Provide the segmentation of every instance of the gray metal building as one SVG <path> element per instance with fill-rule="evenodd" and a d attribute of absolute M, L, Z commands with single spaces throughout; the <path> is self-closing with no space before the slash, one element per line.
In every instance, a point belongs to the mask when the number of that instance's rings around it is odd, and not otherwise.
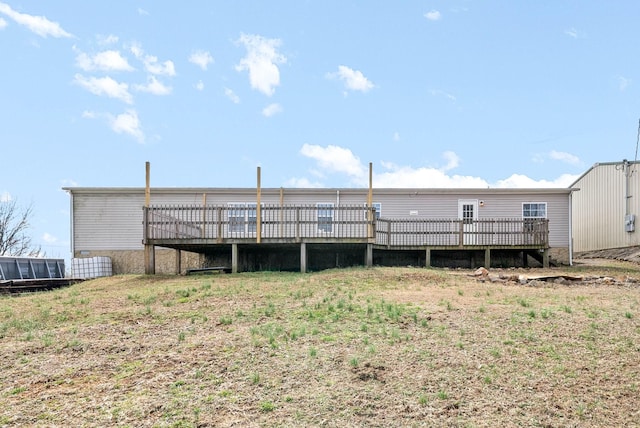
<path fill-rule="evenodd" d="M 640 162 L 623 161 L 619 162 L 596 163 L 570 186 L 580 190 L 573 193 L 572 201 L 573 245 L 575 252 L 579 252 L 635 246 L 640 245 L 640 235 L 636 229 L 637 217 L 640 212 Z"/>

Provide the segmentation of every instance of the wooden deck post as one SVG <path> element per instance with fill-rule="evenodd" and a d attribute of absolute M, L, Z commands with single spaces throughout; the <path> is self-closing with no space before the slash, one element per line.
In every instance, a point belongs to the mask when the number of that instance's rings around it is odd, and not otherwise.
<path fill-rule="evenodd" d="M 180 275 L 182 270 L 182 253 L 180 249 L 176 249 L 175 252 L 176 261 L 175 259 L 176 270 L 176 275 Z"/>
<path fill-rule="evenodd" d="M 279 194 L 280 195 L 279 204 L 279 234 L 278 236 L 282 237 L 283 235 L 283 225 L 284 227 L 283 221 L 284 209 L 283 211 L 284 199 L 284 190 L 281 186 Z"/>
<path fill-rule="evenodd" d="M 301 238 L 301 226 L 300 207 L 296 207 L 295 219 L 296 229 L 296 233 L 295 237 L 298 242 Z"/>
<path fill-rule="evenodd" d="M 543 252 L 543 268 L 549 268 L 550 266 L 550 259 L 549 250 L 547 247 Z"/>
<path fill-rule="evenodd" d="M 148 237 L 148 211 L 150 204 L 150 162 L 145 162 L 145 187 L 144 232 L 144 252 L 145 274 L 150 275 L 155 275 L 155 246 L 147 243 Z"/>
<path fill-rule="evenodd" d="M 221 243 L 223 239 L 223 228 L 222 209 L 221 207 L 217 207 L 216 212 L 217 232 L 216 230 L 217 243 Z"/>
<path fill-rule="evenodd" d="M 485 251 L 485 256 L 484 267 L 487 269 L 489 269 L 491 264 L 491 260 L 490 253 L 491 252 L 490 248 L 486 248 Z"/>
<path fill-rule="evenodd" d="M 151 245 L 145 244 L 144 248 L 145 264 L 145 274 L 150 275 L 155 275 L 156 271 L 155 270 L 155 246 Z"/>
<path fill-rule="evenodd" d="M 260 244 L 261 240 L 261 235 L 262 233 L 261 229 L 262 225 L 261 223 L 262 219 L 261 210 L 261 169 L 258 165 L 257 170 L 257 184 L 256 207 L 256 243 Z"/>
<path fill-rule="evenodd" d="M 307 271 L 307 257 L 306 244 L 307 243 L 303 242 L 300 245 L 300 272 L 302 273 L 306 273 Z"/>
<path fill-rule="evenodd" d="M 206 223 L 207 225 L 206 218 L 206 211 L 207 197 L 206 193 L 203 193 L 202 206 L 202 211 L 201 220 L 202 224 L 201 233 L 201 238 L 205 238 L 206 236 Z"/>
<path fill-rule="evenodd" d="M 426 248 L 425 253 L 426 251 L 426 258 L 425 267 L 431 267 L 431 248 Z"/>
<path fill-rule="evenodd" d="M 371 239 L 374 238 L 373 219 L 372 205 L 373 201 L 373 187 L 372 164 L 370 161 L 369 166 L 369 186 L 367 198 L 367 205 L 368 211 L 367 209 L 368 234 L 367 238 Z"/>
<path fill-rule="evenodd" d="M 373 265 L 373 244 L 369 243 L 365 245 L 367 246 L 366 247 L 365 264 L 367 268 L 371 268 Z"/>
<path fill-rule="evenodd" d="M 238 273 L 238 244 L 233 243 L 235 244 L 232 244 L 232 273 Z"/>

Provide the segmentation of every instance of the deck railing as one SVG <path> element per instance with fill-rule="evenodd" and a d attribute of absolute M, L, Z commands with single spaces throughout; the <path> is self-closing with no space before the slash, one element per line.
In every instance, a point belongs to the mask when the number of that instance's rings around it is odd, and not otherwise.
<path fill-rule="evenodd" d="M 373 239 L 375 208 L 368 208 L 362 205 L 340 206 L 332 206 L 328 204 L 287 206 L 273 205 L 262 205 L 259 210 L 255 204 L 237 204 L 226 206 L 153 206 L 144 208 L 145 239 L 213 239 L 217 240 L 232 239 L 255 239 L 260 229 L 260 238 L 285 239 L 306 239 L 313 238 L 342 239 Z M 258 225 L 258 214 L 262 220 Z"/>
<path fill-rule="evenodd" d="M 376 244 L 392 247 L 431 246 L 515 246 L 529 246 L 546 247 L 548 243 L 548 220 L 540 218 L 532 219 L 512 219 L 508 218 L 472 220 L 448 219 L 404 218 L 402 219 L 378 219 L 376 223 Z"/>
<path fill-rule="evenodd" d="M 174 205 L 144 207 L 144 242 L 150 240 L 214 240 L 219 243 L 228 240 L 255 240 L 259 237 L 268 240 L 301 240 L 310 239 L 327 241 L 350 240 L 390 247 L 408 247 L 425 246 L 440 247 L 495 246 L 499 247 L 520 246 L 548 247 L 549 232 L 547 219 L 515 219 L 511 218 L 474 220 L 413 218 L 375 218 L 375 208 L 358 205 L 334 206 L 327 204 L 290 206 L 262 205 L 259 210 L 255 204 L 237 204 L 225 206 L 212 206 Z"/>

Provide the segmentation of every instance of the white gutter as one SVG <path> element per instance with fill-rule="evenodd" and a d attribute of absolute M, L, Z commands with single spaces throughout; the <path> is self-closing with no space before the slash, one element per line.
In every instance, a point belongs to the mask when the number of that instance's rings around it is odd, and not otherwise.
<path fill-rule="evenodd" d="M 73 211 L 74 203 L 73 204 L 74 200 L 73 192 L 69 190 L 67 190 L 67 191 L 70 196 L 70 240 L 71 254 L 71 258 L 75 258 L 75 251 L 74 230 L 74 209 Z"/>
<path fill-rule="evenodd" d="M 569 265 L 573 267 L 573 233 L 572 212 L 572 198 L 573 192 L 570 192 L 569 195 Z"/>

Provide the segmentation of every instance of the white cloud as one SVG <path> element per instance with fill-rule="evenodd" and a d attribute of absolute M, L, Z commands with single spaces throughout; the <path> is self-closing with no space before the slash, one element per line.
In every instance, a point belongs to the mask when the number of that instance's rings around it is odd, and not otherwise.
<path fill-rule="evenodd" d="M 138 142 L 143 143 L 145 142 L 145 136 L 142 130 L 142 127 L 136 111 L 132 109 L 130 109 L 123 113 L 115 116 L 108 113 L 99 113 L 91 111 L 85 111 L 81 114 L 83 118 L 92 119 L 100 119 L 105 120 L 113 131 L 119 134 L 125 134 L 135 138 Z"/>
<path fill-rule="evenodd" d="M 147 71 L 153 74 L 160 75 L 174 76 L 176 75 L 174 63 L 172 61 L 168 60 L 162 63 L 158 63 L 157 57 L 151 56 L 146 56 L 143 62 Z"/>
<path fill-rule="evenodd" d="M 208 64 L 214 63 L 214 59 L 210 53 L 206 51 L 199 50 L 192 53 L 189 58 L 189 62 L 190 62 L 198 66 L 203 70 L 207 70 Z"/>
<path fill-rule="evenodd" d="M 238 42 L 244 45 L 248 53 L 235 68 L 239 72 L 248 70 L 250 83 L 252 88 L 257 90 L 270 97 L 275 91 L 275 87 L 279 86 L 280 82 L 280 72 L 277 64 L 283 64 L 287 61 L 286 57 L 276 50 L 281 44 L 281 40 L 277 39 L 267 39 L 258 35 L 250 35 L 242 34 Z"/>
<path fill-rule="evenodd" d="M 549 157 L 554 160 L 558 160 L 572 165 L 580 165 L 581 163 L 580 159 L 576 156 L 565 152 L 561 152 L 553 150 L 549 153 Z"/>
<path fill-rule="evenodd" d="M 174 63 L 169 60 L 160 63 L 156 56 L 145 54 L 144 51 L 139 43 L 133 43 L 129 48 L 136 58 L 142 62 L 145 68 L 145 70 L 152 74 L 157 75 L 175 76 L 176 74 Z"/>
<path fill-rule="evenodd" d="M 346 89 L 349 90 L 356 91 L 367 92 L 373 88 L 374 84 L 364 76 L 361 71 L 355 70 L 341 64 L 338 68 L 338 72 L 332 73 L 327 73 L 327 78 L 337 78 L 343 81 Z"/>
<path fill-rule="evenodd" d="M 165 85 L 161 82 L 154 76 L 149 76 L 148 81 L 146 85 L 134 85 L 133 88 L 137 91 L 143 92 L 150 93 L 154 95 L 169 95 L 172 91 L 172 87 Z"/>
<path fill-rule="evenodd" d="M 565 29 L 564 33 L 569 36 L 573 38 L 578 38 L 578 34 L 576 29 L 575 28 L 571 28 L 566 30 Z"/>
<path fill-rule="evenodd" d="M 0 203 L 4 203 L 9 202 L 13 200 L 12 196 L 9 192 L 5 191 L 4 191 L 0 193 Z"/>
<path fill-rule="evenodd" d="M 119 41 L 119 37 L 111 34 L 109 35 L 97 35 L 98 44 L 102 45 L 103 46 L 112 45 L 118 42 Z"/>
<path fill-rule="evenodd" d="M 314 159 L 322 169 L 329 171 L 345 173 L 356 180 L 367 176 L 367 170 L 361 163 L 359 158 L 354 155 L 349 149 L 331 145 L 324 147 L 317 145 L 304 144 L 300 152 L 304 156 Z"/>
<path fill-rule="evenodd" d="M 431 90 L 430 92 L 432 96 L 441 96 L 446 98 L 452 101 L 453 102 L 454 102 L 458 99 L 455 96 L 449 93 L 442 90 L 434 89 L 436 90 Z"/>
<path fill-rule="evenodd" d="M 444 172 L 457 168 L 459 165 L 460 160 L 458 156 L 455 152 L 451 151 L 445 151 L 443 154 L 443 158 L 447 159 L 447 164 L 443 167 L 440 169 Z"/>
<path fill-rule="evenodd" d="M 71 179 L 62 179 L 61 182 L 62 187 L 77 187 L 79 184 L 75 180 Z"/>
<path fill-rule="evenodd" d="M 513 174 L 513 175 L 504 180 L 500 180 L 491 187 L 504 188 L 562 188 L 567 187 L 578 179 L 580 175 L 564 174 L 552 181 L 544 180 L 534 180 L 526 176 L 519 174 Z"/>
<path fill-rule="evenodd" d="M 322 183 L 318 182 L 312 182 L 305 178 L 293 178 L 286 181 L 285 184 L 286 187 L 303 188 L 321 188 L 323 187 Z"/>
<path fill-rule="evenodd" d="M 414 168 L 405 166 L 400 167 L 387 164 L 386 166 L 389 170 L 379 174 L 375 173 L 373 179 L 375 187 L 386 188 L 397 188 L 401 187 L 412 188 L 416 187 L 431 188 L 485 188 L 490 186 L 485 180 L 478 177 L 457 175 L 448 175 L 444 170 L 427 167 Z"/>
<path fill-rule="evenodd" d="M 141 8 L 138 8 L 137 10 L 139 15 L 143 16 L 147 16 L 151 14 L 146 10 Z"/>
<path fill-rule="evenodd" d="M 140 143 L 144 143 L 145 139 L 137 113 L 135 110 L 127 110 L 126 112 L 114 117 L 110 115 L 110 125 L 113 131 L 117 133 L 130 135 Z"/>
<path fill-rule="evenodd" d="M 437 21 L 441 19 L 442 17 L 441 13 L 439 11 L 435 10 L 432 10 L 424 14 L 424 17 L 429 20 L 432 21 Z"/>
<path fill-rule="evenodd" d="M 565 29 L 564 34 L 572 38 L 577 39 L 583 38 L 586 37 L 585 33 L 580 31 L 575 28 L 571 27 L 573 28 Z"/>
<path fill-rule="evenodd" d="M 280 113 L 284 110 L 283 109 L 281 105 L 277 103 L 272 103 L 267 106 L 262 110 L 262 114 L 266 117 L 270 117 Z"/>
<path fill-rule="evenodd" d="M 617 81 L 618 79 L 618 87 L 620 91 L 625 91 L 627 88 L 631 83 L 631 79 L 626 78 L 622 76 L 618 76 Z"/>
<path fill-rule="evenodd" d="M 234 92 L 234 91 L 228 88 L 225 88 L 224 91 L 226 97 L 234 103 L 237 104 L 241 103 L 240 102 L 240 98 Z"/>
<path fill-rule="evenodd" d="M 394 132 L 394 133 L 392 138 L 394 142 L 397 142 L 401 140 L 399 132 Z"/>
<path fill-rule="evenodd" d="M 203 91 L 205 87 L 204 82 L 201 80 L 200 80 L 193 86 L 199 91 Z"/>
<path fill-rule="evenodd" d="M 133 54 L 136 58 L 141 59 L 144 57 L 144 51 L 140 43 L 134 42 L 129 47 L 129 49 Z"/>
<path fill-rule="evenodd" d="M 44 38 L 49 36 L 57 38 L 63 38 L 74 37 L 62 28 L 59 23 L 48 20 L 45 16 L 37 16 L 20 13 L 14 10 L 8 5 L 5 3 L 0 2 L 0 13 L 6 15 L 20 25 L 24 26 L 34 33 Z"/>
<path fill-rule="evenodd" d="M 77 73 L 74 78 L 74 82 L 94 94 L 100 96 L 104 95 L 108 97 L 118 99 L 128 104 L 133 104 L 133 98 L 128 89 L 128 85 L 125 83 L 120 83 L 109 77 L 98 78 L 92 77 L 87 78 Z"/>
<path fill-rule="evenodd" d="M 387 162 L 380 162 L 384 171 L 380 173 L 374 171 L 374 186 L 380 188 L 530 188 L 565 188 L 575 181 L 580 175 L 565 174 L 554 180 L 534 180 L 521 174 L 514 174 L 506 179 L 491 183 L 479 177 L 460 175 L 447 173 L 458 166 L 461 160 L 455 152 L 447 151 L 442 154 L 443 158 L 447 160 L 447 164 L 442 168 L 400 166 Z M 345 173 L 354 185 L 366 187 L 368 183 L 368 176 L 367 167 L 348 149 L 336 146 L 321 146 L 305 144 L 301 150 L 301 154 L 316 161 L 316 165 L 309 172 L 315 175 L 317 170 L 328 172 Z M 321 187 L 321 183 L 311 183 L 303 178 L 290 179 L 290 184 L 300 183 L 300 187 Z"/>
<path fill-rule="evenodd" d="M 57 242 L 58 242 L 58 238 L 46 232 L 45 232 L 42 237 L 42 240 L 47 244 L 53 244 Z"/>
<path fill-rule="evenodd" d="M 0 17 L 0 30 L 6 28 L 8 24 L 6 20 L 5 20 Z"/>
<path fill-rule="evenodd" d="M 76 65 L 84 71 L 132 71 L 135 69 L 128 63 L 127 59 L 122 56 L 119 51 L 113 50 L 107 50 L 91 56 L 83 52 L 79 52 L 76 58 Z"/>

